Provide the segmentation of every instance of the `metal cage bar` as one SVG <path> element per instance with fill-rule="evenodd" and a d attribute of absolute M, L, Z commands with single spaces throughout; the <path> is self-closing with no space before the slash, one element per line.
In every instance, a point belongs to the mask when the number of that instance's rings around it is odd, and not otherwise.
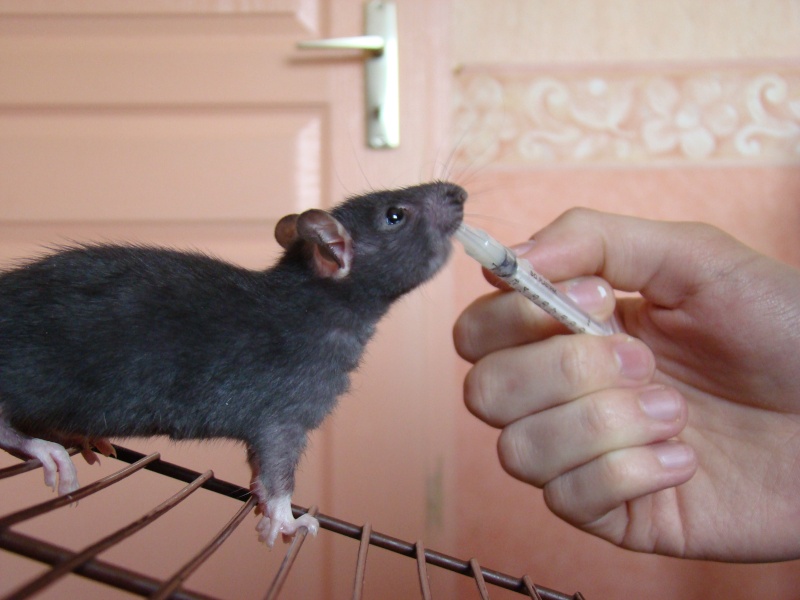
<path fill-rule="evenodd" d="M 23 600 L 67 573 L 74 573 L 141 596 L 163 600 L 167 598 L 178 600 L 216 600 L 208 595 L 181 588 L 183 582 L 220 547 L 256 504 L 248 489 L 216 478 L 210 471 L 202 474 L 161 459 L 157 452 L 148 456 L 120 446 L 115 446 L 117 459 L 129 465 L 70 494 L 0 517 L 0 548 L 51 565 L 52 569 L 7 595 L 2 600 Z M 15 524 L 69 504 L 97 492 L 143 469 L 183 482 L 188 485 L 142 517 L 81 551 L 75 552 L 12 530 Z M 168 578 L 162 581 L 98 559 L 97 555 L 151 523 L 200 488 L 241 501 L 243 505 L 217 535 L 212 539 L 191 559 Z M 579 592 L 571 596 L 534 584 L 529 576 L 519 578 L 480 566 L 477 559 L 464 560 L 424 548 L 422 541 L 411 543 L 374 531 L 369 523 L 359 526 L 318 512 L 315 506 L 309 510 L 293 505 L 292 510 L 295 517 L 308 512 L 317 518 L 321 528 L 333 533 L 360 540 L 354 575 L 353 600 L 362 599 L 369 546 L 376 546 L 416 560 L 421 596 L 424 600 L 432 599 L 428 577 L 428 564 L 474 579 L 480 599 L 489 597 L 488 584 L 519 593 L 535 600 L 584 600 Z M 267 600 L 277 599 L 301 549 L 307 532 L 302 527 L 291 543 L 266 595 Z M 14 476 L 41 466 L 38 460 L 31 460 L 0 470 L 0 479 Z"/>

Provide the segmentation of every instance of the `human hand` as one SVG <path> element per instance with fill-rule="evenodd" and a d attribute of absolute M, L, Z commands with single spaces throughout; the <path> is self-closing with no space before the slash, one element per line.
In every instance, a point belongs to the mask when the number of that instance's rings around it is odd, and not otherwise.
<path fill-rule="evenodd" d="M 453 329 L 457 351 L 474 365 L 464 382 L 465 402 L 474 415 L 502 430 L 497 449 L 504 468 L 517 478 L 542 488 L 549 509 L 570 523 L 625 548 L 668 555 L 734 561 L 780 560 L 800 557 L 800 476 L 796 471 L 800 448 L 800 271 L 756 253 L 719 230 L 707 225 L 648 221 L 579 209 L 570 211 L 535 236 L 535 243 L 523 253 L 539 272 L 561 286 L 597 318 L 608 317 L 614 309 L 624 330 L 631 336 L 556 335 L 567 331 L 519 294 L 498 292 L 480 298 L 463 313 Z M 616 302 L 605 281 L 618 290 L 640 293 Z"/>

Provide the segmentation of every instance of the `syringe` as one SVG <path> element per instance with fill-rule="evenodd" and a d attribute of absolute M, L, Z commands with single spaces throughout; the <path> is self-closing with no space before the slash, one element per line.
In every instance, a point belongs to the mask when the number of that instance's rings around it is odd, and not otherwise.
<path fill-rule="evenodd" d="M 484 231 L 462 223 L 454 235 L 463 245 L 467 253 L 484 267 L 576 333 L 587 333 L 595 335 L 611 335 L 617 331 L 611 322 L 600 322 L 592 318 L 581 309 L 568 297 L 554 287 L 552 283 L 535 271 L 529 261 L 517 257 L 513 250 L 501 244 Z"/>

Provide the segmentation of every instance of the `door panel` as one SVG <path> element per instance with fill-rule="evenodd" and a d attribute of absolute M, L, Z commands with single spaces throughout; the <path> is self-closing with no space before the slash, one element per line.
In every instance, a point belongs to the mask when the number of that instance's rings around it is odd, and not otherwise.
<path fill-rule="evenodd" d="M 0 245 L 0 265 L 41 253 L 43 247 L 68 241 L 117 240 L 199 249 L 251 268 L 265 268 L 279 255 L 271 231 L 280 216 L 315 206 L 326 207 L 365 189 L 412 184 L 437 174 L 437 157 L 447 155 L 446 3 L 412 0 L 399 3 L 402 145 L 397 151 L 365 149 L 362 59 L 357 53 L 302 53 L 293 47 L 302 38 L 357 35 L 364 24 L 361 0 L 314 1 L 132 0 L 47 1 L 0 0 Z M 453 553 L 448 543 L 449 460 L 452 435 L 450 411 L 458 406 L 454 356 L 449 337 L 452 289 L 447 273 L 401 302 L 381 325 L 349 394 L 312 439 L 298 475 L 296 502 L 359 522 L 369 520 L 374 529 Z M 155 576 L 167 574 L 189 550 L 213 535 L 237 504 L 207 498 L 155 530 L 103 556 Z M 249 518 L 219 555 L 190 579 L 189 586 L 223 598 L 261 597 L 282 555 L 259 546 Z M 140 515 L 142 499 L 168 492 L 150 479 L 142 488 L 111 489 L 102 502 L 50 521 L 31 523 L 26 531 L 69 547 L 106 533 L 111 521 Z M 357 543 L 323 533 L 306 544 L 299 568 L 287 584 L 286 597 L 338 598 L 349 595 Z M 163 458 L 243 484 L 249 480 L 242 447 L 219 442 L 179 444 L 158 439 L 123 441 L 140 451 L 161 451 Z M 412 563 L 371 552 L 367 586 L 374 597 L 406 597 L 417 592 Z M 20 486 L 0 488 L 0 514 L 25 499 L 50 497 L 35 472 Z M 12 556 L 0 555 L 0 595 L 35 572 L 36 566 L 17 567 Z M 95 595 L 99 587 L 75 577 L 45 599 Z M 77 461 L 82 482 L 92 481 L 114 466 L 114 460 L 90 468 Z M 446 594 L 451 584 L 443 581 L 437 589 Z M 433 24 L 430 31 L 420 31 L 421 22 Z M 3 453 L 0 464 L 14 462 Z"/>
<path fill-rule="evenodd" d="M 323 115 L 312 109 L 262 109 L 126 109 L 122 110 L 54 109 L 0 115 L 0 128 L 3 132 L 0 160 L 6 167 L 0 175 L 0 188 L 7 191 L 4 199 L 3 219 L 18 221 L 43 219 L 63 221 L 154 220 L 276 220 L 291 211 L 320 204 L 320 138 Z"/>

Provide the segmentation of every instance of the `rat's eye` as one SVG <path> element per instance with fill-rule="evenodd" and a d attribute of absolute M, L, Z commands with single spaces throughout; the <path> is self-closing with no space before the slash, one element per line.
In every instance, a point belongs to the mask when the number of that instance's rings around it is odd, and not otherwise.
<path fill-rule="evenodd" d="M 395 207 L 390 207 L 386 212 L 386 218 L 387 224 L 392 225 L 396 225 L 400 223 L 404 220 L 405 216 L 405 211 L 403 208 Z"/>

